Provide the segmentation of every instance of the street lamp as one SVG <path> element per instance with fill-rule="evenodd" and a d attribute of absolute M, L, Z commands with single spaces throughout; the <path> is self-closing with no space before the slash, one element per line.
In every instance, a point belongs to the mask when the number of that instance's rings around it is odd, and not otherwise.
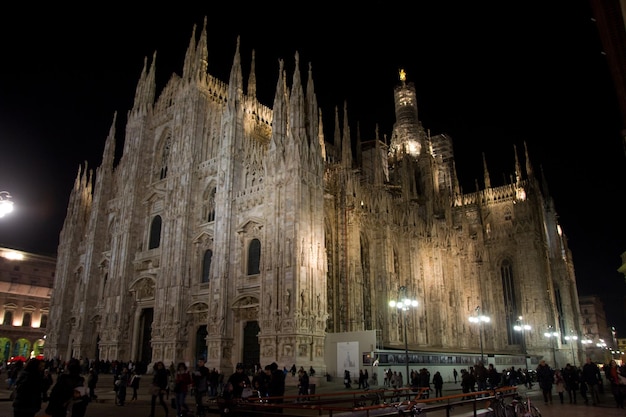
<path fill-rule="evenodd" d="M 576 362 L 574 350 L 574 344 L 576 344 L 578 339 L 578 336 L 574 334 L 566 336 L 563 338 L 569 342 L 570 344 L 572 356 L 573 365 L 574 367 L 576 366 Z"/>
<path fill-rule="evenodd" d="M 544 336 L 548 338 L 552 339 L 553 356 L 554 364 L 554 369 L 558 369 L 557 365 L 556 356 L 556 340 L 559 335 L 559 333 L 555 331 L 553 327 L 549 325 L 548 330 L 548 331 L 544 333 Z"/>
<path fill-rule="evenodd" d="M 418 304 L 417 300 L 409 299 L 407 295 L 407 287 L 402 285 L 399 289 L 400 296 L 400 300 L 389 300 L 389 306 L 398 310 L 402 316 L 403 320 L 404 339 L 405 351 L 405 359 L 406 371 L 407 385 L 411 384 L 410 380 L 409 363 L 408 345 L 407 332 L 407 311 L 411 308 L 415 308 Z"/>
<path fill-rule="evenodd" d="M 13 211 L 13 202 L 11 199 L 12 197 L 9 192 L 5 191 L 0 191 L 0 218 L 9 213 Z"/>
<path fill-rule="evenodd" d="M 522 346 L 525 357 L 525 363 L 526 369 L 529 369 L 528 364 L 528 356 L 526 343 L 525 338 L 525 332 L 531 330 L 531 326 L 523 322 L 523 317 L 519 315 L 517 322 L 518 323 L 514 326 L 514 330 L 522 332 Z"/>
<path fill-rule="evenodd" d="M 475 315 L 470 317 L 469 316 L 469 321 L 473 323 L 479 323 L 479 335 L 480 345 L 481 363 L 485 364 L 484 360 L 483 343 L 483 327 L 485 322 L 490 322 L 490 317 L 480 314 L 480 306 L 475 307 Z"/>

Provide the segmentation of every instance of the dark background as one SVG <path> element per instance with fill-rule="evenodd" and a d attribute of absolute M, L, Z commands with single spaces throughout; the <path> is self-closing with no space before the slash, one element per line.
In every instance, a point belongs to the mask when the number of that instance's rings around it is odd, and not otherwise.
<path fill-rule="evenodd" d="M 156 11 L 156 5 L 132 13 L 115 5 L 42 9 L 26 3 L 0 16 L 0 189 L 11 192 L 17 211 L 0 220 L 0 245 L 43 254 L 55 255 L 70 191 L 81 165 L 97 168 L 114 115 L 118 111 L 118 149 L 122 146 L 125 114 L 131 107 L 145 56 L 150 62 L 155 51 L 158 89 L 162 88 L 173 72 L 180 74 L 194 24 L 201 30 L 207 17 L 209 72 L 227 83 L 238 35 L 246 83 L 253 47 L 256 53 L 257 97 L 271 107 L 278 75 L 278 59 L 284 59 L 290 85 L 297 50 L 304 75 L 311 62 L 317 95 L 327 129 L 333 125 L 335 108 L 347 104 L 353 134 L 358 120 L 361 139 L 372 139 L 377 123 L 381 134 L 389 137 L 394 120 L 393 91 L 400 67 L 406 69 L 408 81 L 416 85 L 420 121 L 431 134 L 447 133 L 453 138 L 458 176 L 464 190 L 472 193 L 483 178 L 482 152 L 486 158 L 493 186 L 509 182 L 514 170 L 514 145 L 522 159 L 525 142 L 536 173 L 543 172 L 573 254 L 580 295 L 600 294 L 605 304 L 609 325 L 616 325 L 618 338 L 626 331 L 624 277 L 616 271 L 621 264 L 626 223 L 621 206 L 625 200 L 625 156 L 615 93 L 589 7 L 585 0 L 480 4 L 476 2 L 420 1 L 405 5 L 397 2 L 369 2 L 367 7 L 339 12 L 339 4 L 319 2 L 278 9 L 264 4 L 224 6 L 211 2 L 186 6 L 185 1 Z"/>

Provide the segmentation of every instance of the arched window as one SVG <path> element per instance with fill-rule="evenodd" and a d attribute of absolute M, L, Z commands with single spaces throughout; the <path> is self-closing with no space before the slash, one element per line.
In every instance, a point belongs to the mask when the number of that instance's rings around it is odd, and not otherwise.
<path fill-rule="evenodd" d="M 5 311 L 3 323 L 3 325 L 12 325 L 13 323 L 13 315 L 12 311 Z"/>
<path fill-rule="evenodd" d="M 208 249 L 204 254 L 202 272 L 201 283 L 208 283 L 209 281 L 209 277 L 212 258 L 212 250 Z"/>
<path fill-rule="evenodd" d="M 157 215 L 152 221 L 150 231 L 149 249 L 159 248 L 160 244 L 160 241 L 162 221 L 161 217 Z"/>
<path fill-rule="evenodd" d="M 32 318 L 32 314 L 30 313 L 25 313 L 23 317 L 22 326 L 26 327 L 27 326 L 31 326 Z"/>
<path fill-rule="evenodd" d="M 249 245 L 248 252 L 247 275 L 256 275 L 260 273 L 260 264 L 261 246 L 261 242 L 257 239 L 252 239 Z"/>
<path fill-rule="evenodd" d="M 48 315 L 46 314 L 42 314 L 40 324 L 40 328 L 46 328 L 47 326 Z"/>

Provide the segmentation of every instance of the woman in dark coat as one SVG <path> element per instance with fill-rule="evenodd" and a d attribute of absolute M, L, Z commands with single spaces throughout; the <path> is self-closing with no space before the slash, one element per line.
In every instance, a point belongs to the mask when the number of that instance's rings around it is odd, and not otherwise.
<path fill-rule="evenodd" d="M 84 378 L 80 375 L 81 367 L 80 362 L 76 359 L 71 359 L 67 366 L 67 372 L 62 373 L 58 376 L 55 384 L 50 393 L 48 405 L 45 412 L 52 417 L 66 417 L 68 407 L 72 406 L 72 416 L 84 416 L 85 414 L 88 397 L 85 392 L 80 392 L 84 390 Z"/>
<path fill-rule="evenodd" d="M 168 417 L 169 409 L 164 399 L 164 395 L 168 386 L 169 373 L 162 361 L 155 362 L 153 369 L 153 374 L 151 404 L 151 408 L 150 417 L 155 417 L 156 400 L 158 398 L 160 405 L 164 408 L 166 417 Z"/>
<path fill-rule="evenodd" d="M 45 363 L 35 358 L 30 358 L 23 369 L 18 373 L 15 385 L 16 394 L 13 403 L 14 417 L 33 417 L 41 410 L 43 389 L 43 368 Z"/>

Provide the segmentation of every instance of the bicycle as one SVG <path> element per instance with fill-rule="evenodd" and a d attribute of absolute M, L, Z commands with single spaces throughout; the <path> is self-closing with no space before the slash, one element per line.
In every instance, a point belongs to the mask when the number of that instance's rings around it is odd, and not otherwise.
<path fill-rule="evenodd" d="M 493 399 L 490 402 L 488 407 L 493 413 L 493 417 L 515 417 L 512 408 L 507 404 L 505 402 L 504 396 L 502 392 L 496 392 Z"/>
<path fill-rule="evenodd" d="M 538 408 L 531 403 L 530 398 L 528 398 L 525 402 L 521 396 L 517 396 L 511 401 L 514 411 L 514 417 L 541 417 L 541 414 Z"/>
<path fill-rule="evenodd" d="M 422 411 L 422 408 L 418 407 L 418 403 L 409 402 L 408 404 L 402 402 L 393 405 L 397 410 L 399 416 L 406 416 L 413 417 L 421 415 Z"/>

